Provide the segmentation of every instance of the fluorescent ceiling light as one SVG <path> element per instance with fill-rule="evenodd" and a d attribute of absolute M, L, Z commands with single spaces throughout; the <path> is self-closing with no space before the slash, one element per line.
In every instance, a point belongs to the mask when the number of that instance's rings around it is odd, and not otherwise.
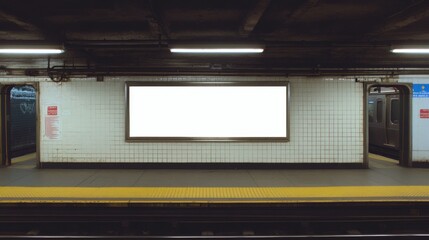
<path fill-rule="evenodd" d="M 265 50 L 261 48 L 172 48 L 169 50 L 173 53 L 261 53 Z"/>
<path fill-rule="evenodd" d="M 391 52 L 396 53 L 402 53 L 419 54 L 429 54 L 429 48 L 403 48 L 401 49 L 395 49 L 391 50 Z"/>
<path fill-rule="evenodd" d="M 64 50 L 60 49 L 39 49 L 35 48 L 33 49 L 27 48 L 29 49 L 21 48 L 3 48 L 5 49 L 0 49 L 0 54 L 60 54 L 64 52 Z"/>

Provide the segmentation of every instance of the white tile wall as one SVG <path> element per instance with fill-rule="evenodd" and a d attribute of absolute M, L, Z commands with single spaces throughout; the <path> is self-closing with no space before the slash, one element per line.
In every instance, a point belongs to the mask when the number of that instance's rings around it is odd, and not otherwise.
<path fill-rule="evenodd" d="M 41 145 L 41 162 L 194 162 L 241 162 L 254 163 L 258 162 L 269 163 L 361 163 L 363 159 L 363 91 L 361 83 L 355 83 L 353 78 L 298 77 L 294 78 L 270 77 L 167 77 L 137 77 L 105 78 L 105 82 L 97 82 L 93 79 L 76 79 L 60 85 L 43 79 L 32 79 L 40 82 L 40 93 L 42 113 L 46 114 L 46 105 L 59 105 L 61 128 L 61 138 L 57 140 L 49 140 L 42 136 Z M 278 143 L 191 142 L 175 143 L 125 143 L 125 81 L 140 81 L 289 81 L 291 89 L 290 110 L 290 142 Z M 44 115 L 42 115 L 42 134 L 44 134 Z"/>

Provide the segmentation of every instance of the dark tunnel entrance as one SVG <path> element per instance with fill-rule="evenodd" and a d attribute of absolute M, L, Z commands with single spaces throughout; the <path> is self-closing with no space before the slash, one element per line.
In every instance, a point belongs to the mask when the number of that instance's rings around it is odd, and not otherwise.
<path fill-rule="evenodd" d="M 402 84 L 370 84 L 367 86 L 366 99 L 367 129 L 367 144 L 368 159 L 372 159 L 368 156 L 372 154 L 372 158 L 376 155 L 382 156 L 394 160 L 401 166 L 411 166 L 411 90 L 410 86 Z"/>
<path fill-rule="evenodd" d="M 7 85 L 2 87 L 2 98 L 1 102 L 2 108 L 1 112 L 2 116 L 2 166 L 8 166 L 17 164 L 24 165 L 31 165 L 34 167 L 37 163 L 36 159 L 37 143 L 37 93 L 35 87 L 31 85 Z"/>

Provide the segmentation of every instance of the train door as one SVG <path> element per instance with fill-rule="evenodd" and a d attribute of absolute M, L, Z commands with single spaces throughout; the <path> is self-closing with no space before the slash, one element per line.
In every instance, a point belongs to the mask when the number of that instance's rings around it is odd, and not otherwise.
<path fill-rule="evenodd" d="M 399 140 L 400 136 L 399 135 L 400 131 L 399 127 L 400 119 L 400 102 L 399 95 L 393 95 L 389 94 L 391 95 L 386 95 L 386 108 L 387 106 L 386 115 L 386 138 L 385 145 L 395 149 L 399 150 L 399 146 L 400 144 Z"/>
<path fill-rule="evenodd" d="M 386 106 L 385 101 L 385 96 L 380 94 L 371 94 L 368 98 L 368 115 L 369 119 L 368 120 L 369 129 L 370 129 L 369 133 L 370 151 L 374 152 L 374 143 L 385 143 L 387 138 L 385 128 L 386 121 L 385 110 Z"/>
<path fill-rule="evenodd" d="M 22 167 L 34 167 L 38 165 L 37 144 L 37 105 L 37 94 L 36 87 L 32 85 L 3 85 L 1 93 L 1 152 L 2 160 L 1 162 L 3 166 L 18 165 Z"/>
<path fill-rule="evenodd" d="M 367 147 L 366 152 L 384 156 L 392 159 L 396 159 L 401 166 L 411 166 L 411 87 L 405 84 L 391 84 L 387 85 L 377 84 L 368 84 L 366 95 L 366 112 L 368 119 L 367 123 L 366 136 Z M 368 165 L 369 157 L 367 153 L 366 162 Z"/>

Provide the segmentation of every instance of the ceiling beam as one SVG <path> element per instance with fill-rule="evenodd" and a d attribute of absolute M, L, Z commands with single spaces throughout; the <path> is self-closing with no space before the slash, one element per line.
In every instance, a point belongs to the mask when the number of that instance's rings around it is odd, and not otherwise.
<path fill-rule="evenodd" d="M 302 1 L 302 2 L 289 16 L 287 20 L 287 22 L 292 22 L 304 15 L 307 11 L 314 7 L 318 4 L 320 0 L 305 0 L 307 1 Z"/>
<path fill-rule="evenodd" d="M 155 17 L 151 16 L 147 16 L 146 19 L 148 23 L 150 30 L 154 35 L 160 35 L 162 33 L 162 29 L 159 24 Z"/>
<path fill-rule="evenodd" d="M 10 22 L 16 25 L 22 29 L 26 31 L 27 31 L 41 35 L 43 35 L 41 29 L 24 19 L 18 16 L 4 11 L 5 10 L 0 10 L 0 17 L 5 19 Z"/>
<path fill-rule="evenodd" d="M 48 41 L 53 42 L 61 42 L 62 38 L 58 31 L 50 26 L 46 27 L 47 26 L 44 22 L 37 18 L 31 17 L 24 14 L 21 14 L 14 9 L 12 9 L 7 5 L 0 2 L 0 16 L 11 22 L 15 24 L 21 28 L 31 33 L 39 35 Z"/>
<path fill-rule="evenodd" d="M 28 32 L 38 35 L 43 38 L 45 42 L 60 44 L 64 44 L 65 38 L 60 30 L 53 27 L 49 25 L 42 20 L 34 18 L 20 14 L 13 9 L 9 9 L 0 2 L 0 16 L 9 21 L 15 24 Z M 87 62 L 96 63 L 99 61 L 95 55 L 84 49 L 77 49 L 73 51 L 72 59 L 75 53 L 79 58 L 84 58 Z"/>
<path fill-rule="evenodd" d="M 251 34 L 256 26 L 259 22 L 264 13 L 268 7 L 270 3 L 270 0 L 260 0 L 256 2 L 256 3 L 247 13 L 242 24 L 240 25 L 239 30 L 239 34 L 243 36 L 247 36 Z"/>
<path fill-rule="evenodd" d="M 149 0 L 149 5 L 146 12 L 147 19 L 150 29 L 152 33 L 158 35 L 163 36 L 167 39 L 169 39 L 170 31 L 169 26 L 166 21 L 165 19 L 165 15 L 164 15 L 155 1 Z"/>
<path fill-rule="evenodd" d="M 410 25 L 423 19 L 429 16 L 429 1 L 420 1 L 417 3 L 415 3 L 400 11 L 394 14 L 389 17 L 381 24 L 377 26 L 371 31 L 369 35 L 376 35 L 400 29 Z"/>

